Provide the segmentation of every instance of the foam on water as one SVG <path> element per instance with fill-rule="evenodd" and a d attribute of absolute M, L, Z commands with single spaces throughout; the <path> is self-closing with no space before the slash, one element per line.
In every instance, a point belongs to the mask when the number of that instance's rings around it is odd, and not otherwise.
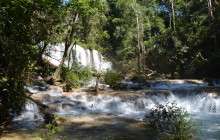
<path fill-rule="evenodd" d="M 22 129 L 34 129 L 38 126 L 42 124 L 44 120 L 43 115 L 39 110 L 38 106 L 33 102 L 29 100 L 27 100 L 23 106 L 22 111 L 22 112 L 13 119 L 12 122 L 14 126 Z"/>
<path fill-rule="evenodd" d="M 195 93 L 182 95 L 178 95 L 178 93 L 172 93 L 170 90 L 169 95 L 165 95 L 162 93 L 152 94 L 144 93 L 137 96 L 125 96 L 127 95 L 119 96 L 115 96 L 107 95 L 103 96 L 99 94 L 95 95 L 84 92 L 78 92 L 70 93 L 63 97 L 61 93 L 57 93 L 53 90 L 47 91 L 43 93 L 42 92 L 39 94 L 49 94 L 51 99 L 43 102 L 48 105 L 55 102 L 60 103 L 56 106 L 61 106 L 64 104 L 69 104 L 75 107 L 70 107 L 66 110 L 65 108 L 55 113 L 61 114 L 74 115 L 97 113 L 106 113 L 123 116 L 133 117 L 137 119 L 143 119 L 145 113 L 147 112 L 158 103 L 164 104 L 167 102 L 176 102 L 178 106 L 185 108 L 189 112 L 218 113 L 220 113 L 220 98 L 216 94 L 203 92 L 198 94 Z M 74 113 L 72 114 L 72 112 L 76 112 Z"/>
<path fill-rule="evenodd" d="M 208 83 L 203 82 L 199 81 L 193 82 L 189 82 L 182 80 L 175 80 L 173 81 L 150 81 L 149 84 L 150 88 L 155 89 L 165 89 L 169 90 L 181 88 L 189 89 L 190 88 L 196 88 L 201 87 L 208 86 Z"/>
<path fill-rule="evenodd" d="M 202 121 L 205 125 L 201 125 L 202 134 L 198 136 L 202 139 L 218 139 L 220 136 L 220 97 L 217 89 L 218 87 L 209 87 L 209 90 L 204 90 L 206 89 L 207 85 L 202 83 L 198 85 L 187 83 L 165 83 L 167 89 L 160 90 L 161 85 L 158 81 L 158 85 L 154 84 L 153 88 L 150 88 L 150 90 L 142 91 L 142 93 L 126 92 L 114 94 L 109 91 L 105 93 L 93 93 L 81 92 L 63 93 L 61 89 L 57 88 L 45 91 L 37 92 L 36 95 L 50 95 L 46 99 L 42 99 L 42 102 L 47 105 L 57 108 L 51 111 L 53 113 L 65 116 L 80 116 L 92 114 L 101 114 L 103 113 L 117 116 L 121 116 L 134 118 L 140 120 L 144 118 L 145 114 L 149 112 L 151 108 L 155 107 L 157 103 L 164 104 L 167 102 L 174 102 L 178 105 L 186 109 L 198 122 Z M 27 112 L 34 113 L 29 110 L 33 110 L 38 109 L 33 106 L 29 106 L 26 110 Z M 20 117 L 25 119 L 25 115 Z M 31 118 L 35 118 L 34 117 L 33 113 L 32 116 Z M 196 89 L 201 88 L 201 91 Z M 164 82 L 161 83 L 164 85 Z M 211 89 L 216 89 L 214 90 L 210 90 Z"/>

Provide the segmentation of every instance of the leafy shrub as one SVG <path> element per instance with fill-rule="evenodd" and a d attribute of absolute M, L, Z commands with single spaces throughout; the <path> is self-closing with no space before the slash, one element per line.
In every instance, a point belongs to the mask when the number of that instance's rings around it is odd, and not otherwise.
<path fill-rule="evenodd" d="M 79 80 L 84 81 L 82 82 L 87 82 L 91 80 L 92 78 L 92 73 L 90 68 L 86 66 L 82 66 L 77 63 L 73 63 L 71 70 L 72 71 L 78 76 Z"/>
<path fill-rule="evenodd" d="M 51 63 L 45 60 L 38 60 L 37 63 L 33 68 L 33 72 L 35 72 L 39 74 L 43 77 L 45 77 L 53 75 L 54 71 L 55 73 L 56 67 L 51 64 L 49 64 Z"/>
<path fill-rule="evenodd" d="M 70 88 L 73 86 L 73 87 L 77 87 L 78 85 L 79 78 L 76 73 L 72 72 L 71 70 L 67 68 L 63 68 L 61 75 L 61 76 L 67 84 L 68 87 L 65 87 L 69 89 Z"/>
<path fill-rule="evenodd" d="M 146 77 L 145 79 L 144 75 L 140 74 L 135 74 L 132 79 L 132 81 L 137 82 L 139 83 L 144 82 L 146 81 Z"/>
<path fill-rule="evenodd" d="M 72 87 L 76 87 L 80 86 L 78 84 L 79 81 L 86 82 L 90 81 L 92 77 L 92 75 L 91 71 L 88 67 L 80 66 L 79 64 L 75 63 L 74 62 L 71 68 L 72 69 L 65 68 L 65 66 L 62 70 L 61 76 L 66 83 L 66 85 L 65 90 L 69 92 Z"/>
<path fill-rule="evenodd" d="M 52 123 L 47 124 L 45 126 L 46 130 L 46 134 L 45 131 L 41 133 L 37 133 L 35 136 L 35 139 L 38 140 L 46 140 L 55 139 L 53 138 L 57 133 L 58 135 L 59 129 L 60 131 L 59 127 Z"/>
<path fill-rule="evenodd" d="M 199 131 L 196 123 L 183 108 L 179 107 L 176 106 L 176 103 L 167 103 L 166 105 L 158 104 L 156 107 L 156 108 L 151 109 L 151 112 L 147 115 L 145 116 L 144 121 L 147 124 L 152 128 L 160 133 L 167 134 L 169 139 L 182 140 L 187 140 L 196 135 Z"/>
<path fill-rule="evenodd" d="M 123 75 L 122 74 L 117 72 L 113 70 L 107 70 L 104 74 L 104 82 L 110 86 L 111 88 L 115 89 L 119 89 L 120 88 L 121 80 L 123 79 Z"/>

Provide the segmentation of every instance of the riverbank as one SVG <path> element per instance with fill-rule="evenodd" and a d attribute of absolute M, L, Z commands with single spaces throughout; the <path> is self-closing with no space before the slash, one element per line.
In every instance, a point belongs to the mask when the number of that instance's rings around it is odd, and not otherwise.
<path fill-rule="evenodd" d="M 144 140 L 148 139 L 151 140 L 155 139 L 155 136 L 151 133 L 147 132 L 145 129 L 145 124 L 141 121 L 136 120 L 131 118 L 120 117 L 112 115 L 104 114 L 98 114 L 94 115 L 90 115 L 73 117 L 67 117 L 66 120 L 61 123 L 57 124 L 59 129 L 58 133 L 50 137 L 50 139 L 54 139 L 59 140 L 63 139 L 72 140 Z M 1 137 L 0 138 L 2 140 L 35 140 L 41 135 L 45 133 L 48 133 L 46 129 L 40 128 L 33 130 L 27 130 L 7 128 L 3 132 Z"/>

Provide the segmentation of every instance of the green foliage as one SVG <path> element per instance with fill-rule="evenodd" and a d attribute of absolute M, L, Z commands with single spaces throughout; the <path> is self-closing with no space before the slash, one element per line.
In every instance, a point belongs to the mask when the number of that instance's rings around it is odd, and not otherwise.
<path fill-rule="evenodd" d="M 51 74 L 53 70 L 44 66 L 38 67 L 36 62 L 40 59 L 48 44 L 54 44 L 64 42 L 69 46 L 74 42 L 84 44 L 87 48 L 100 50 L 113 57 L 116 69 L 125 72 L 130 71 L 135 74 L 149 75 L 153 70 L 162 75 L 168 75 L 173 78 L 183 78 L 220 77 L 220 65 L 219 61 L 220 47 L 220 4 L 217 2 L 201 0 L 199 1 L 191 1 L 171 0 L 173 1 L 155 0 L 148 1 L 138 0 L 106 0 L 102 1 L 98 0 L 68 0 L 64 5 L 62 0 L 0 0 L 0 78 L 1 82 L 0 84 L 1 92 L 0 97 L 1 107 L 6 111 L 2 114 L 7 114 L 10 109 L 21 105 L 24 99 L 23 88 L 26 83 L 28 76 L 34 69 L 39 72 L 46 75 Z M 64 70 L 64 79 L 76 86 L 78 80 L 85 82 L 89 81 L 91 74 L 90 70 L 77 65 L 72 68 L 73 73 Z M 117 73 L 110 73 L 107 81 L 115 88 L 119 80 Z M 210 5 L 206 2 L 212 2 L 212 7 L 206 7 Z M 44 46 L 39 47 L 43 41 Z M 60 74 L 59 70 L 56 77 Z"/>
<path fill-rule="evenodd" d="M 187 112 L 182 107 L 178 107 L 175 102 L 170 104 L 168 102 L 166 105 L 158 104 L 155 108 L 151 109 L 150 113 L 145 116 L 144 121 L 147 125 L 158 131 L 160 133 L 165 134 L 169 134 L 168 137 L 169 139 L 178 140 L 187 140 L 191 138 L 196 136 L 196 135 L 199 131 L 197 123 L 193 120 Z"/>
<path fill-rule="evenodd" d="M 56 125 L 49 123 L 51 124 L 47 124 L 46 127 L 49 131 L 50 129 L 49 135 L 53 135 L 57 133 L 59 130 L 59 129 Z"/>
<path fill-rule="evenodd" d="M 83 82 L 89 82 L 90 81 L 92 77 L 92 73 L 90 68 L 86 66 L 81 66 L 81 65 L 77 63 L 73 63 L 71 70 L 73 72 L 79 77 L 79 81 L 80 80 Z"/>
<path fill-rule="evenodd" d="M 79 79 L 78 75 L 70 70 L 71 69 L 65 68 L 63 68 L 62 71 L 61 76 L 68 85 L 66 86 L 69 86 L 78 87 L 78 83 Z M 68 90 L 70 87 L 67 87 Z"/>
<path fill-rule="evenodd" d="M 211 1 L 212 8 L 207 7 L 209 1 L 183 1 L 179 0 L 171 1 L 158 1 L 154 0 L 150 1 L 140 1 L 134 0 L 124 1 L 118 1 L 106 0 L 109 6 L 108 17 L 108 21 L 105 27 L 110 37 L 109 42 L 110 49 L 117 60 L 117 67 L 121 70 L 121 65 L 123 68 L 128 67 L 133 61 L 133 66 L 137 67 L 140 58 L 142 70 L 147 68 L 157 72 L 159 74 L 168 76 L 172 78 L 191 78 L 208 76 L 215 77 L 220 75 L 212 72 L 220 69 L 218 61 L 212 61 L 218 57 L 214 58 L 212 56 L 217 56 L 220 49 L 219 46 L 220 35 L 219 31 L 220 27 L 219 12 L 220 7 L 218 3 Z M 139 29 L 137 25 L 137 18 L 138 16 Z M 139 34 L 139 45 L 138 42 L 138 32 Z M 137 46 L 141 47 L 140 52 Z M 148 74 L 150 74 L 145 71 L 141 71 Z"/>
<path fill-rule="evenodd" d="M 61 4 L 59 0 L 50 1 L 48 0 L 41 0 L 37 1 L 31 0 L 19 0 L 21 1 L 13 0 L 1 0 L 0 3 L 0 53 L 1 51 L 0 60 L 0 79 L 5 79 L 4 82 L 0 87 L 0 102 L 4 105 L 0 115 L 0 120 L 3 121 L 8 118 L 7 114 L 9 115 L 11 109 L 19 109 L 24 101 L 24 87 L 27 81 L 29 74 L 33 67 L 34 63 L 38 57 L 36 55 L 40 49 L 37 44 L 47 39 L 47 38 L 51 32 L 47 31 L 54 27 L 56 22 L 51 22 L 55 19 L 48 18 L 53 15 L 52 13 L 57 13 L 56 9 L 59 9 L 60 4 Z"/>
<path fill-rule="evenodd" d="M 90 81 L 92 77 L 92 73 L 90 69 L 90 68 L 82 66 L 76 63 L 73 63 L 72 67 L 70 68 L 72 69 L 66 68 L 64 67 L 62 70 L 61 77 L 63 78 L 66 83 L 66 90 L 71 89 L 71 87 L 78 87 L 79 85 L 79 81 L 85 82 L 89 82 Z"/>
<path fill-rule="evenodd" d="M 136 82 L 141 83 L 146 81 L 146 77 L 145 77 L 141 74 L 137 74 L 132 77 L 132 81 Z"/>
<path fill-rule="evenodd" d="M 72 20 L 72 16 L 78 15 L 79 18 L 75 21 L 74 26 L 74 36 L 72 36 L 74 40 L 75 41 L 79 41 L 76 43 L 81 44 L 83 44 L 89 48 L 98 50 L 102 48 L 102 46 L 106 44 L 106 40 L 108 37 L 108 33 L 102 28 L 104 27 L 99 25 L 105 25 L 106 23 L 106 18 L 105 13 L 108 9 L 106 3 L 101 1 L 81 0 L 70 0 L 66 6 L 70 9 L 66 10 L 71 21 Z M 67 21 L 67 26 L 69 23 L 69 21 Z"/>
<path fill-rule="evenodd" d="M 57 134 L 59 131 L 60 130 L 59 127 L 52 123 L 47 124 L 45 126 L 46 130 L 43 132 L 35 135 L 35 139 L 38 140 L 48 140 L 53 139 L 53 136 Z"/>
<path fill-rule="evenodd" d="M 47 62 L 46 62 L 39 61 L 39 63 L 33 67 L 33 72 L 35 72 L 43 77 L 51 76 L 55 70 L 56 68 Z"/>
<path fill-rule="evenodd" d="M 104 82 L 110 86 L 110 87 L 114 89 L 118 89 L 122 87 L 120 87 L 121 81 L 123 79 L 123 75 L 120 73 L 113 70 L 107 70 L 104 74 Z"/>

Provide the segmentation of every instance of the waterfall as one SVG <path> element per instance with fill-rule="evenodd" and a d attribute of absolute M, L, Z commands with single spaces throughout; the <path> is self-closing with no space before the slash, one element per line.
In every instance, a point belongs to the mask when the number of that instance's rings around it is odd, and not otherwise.
<path fill-rule="evenodd" d="M 40 111 L 38 107 L 35 103 L 30 100 L 26 100 L 26 101 L 22 108 L 22 112 L 19 114 L 15 114 L 15 116 L 12 121 L 12 124 L 16 127 L 23 129 L 34 129 L 38 126 L 42 124 L 43 124 L 44 120 L 43 115 Z"/>
<path fill-rule="evenodd" d="M 73 46 L 69 47 L 67 59 L 64 64 L 66 65 L 64 66 L 68 66 L 70 65 L 75 61 L 81 65 L 83 66 L 87 66 L 91 68 L 95 68 L 98 71 L 104 71 L 108 69 L 111 69 L 111 62 L 105 60 L 105 58 L 96 50 L 94 50 L 86 49 L 78 45 L 71 45 Z M 57 66 L 59 65 L 63 55 L 65 44 L 63 43 L 56 45 L 49 45 L 49 46 L 43 55 L 43 58 L 47 60 L 54 65 Z"/>
<path fill-rule="evenodd" d="M 152 108 L 158 103 L 163 104 L 167 102 L 176 102 L 178 106 L 185 108 L 189 113 L 199 112 L 200 113 L 220 113 L 220 96 L 216 93 L 207 91 L 202 88 L 206 87 L 205 84 L 196 85 L 187 83 L 181 83 L 180 85 L 177 83 L 165 83 L 161 82 L 157 83 L 152 82 L 150 90 L 140 92 L 142 93 L 137 93 L 129 91 L 125 92 L 118 92 L 110 91 L 106 92 L 104 91 L 97 94 L 90 93 L 84 92 L 74 92 L 67 95 L 63 95 L 61 91 L 57 92 L 53 90 L 45 91 L 46 92 L 41 91 L 41 92 L 37 94 L 48 94 L 50 99 L 46 99 L 44 95 L 42 100 L 44 104 L 50 105 L 51 104 L 55 105 L 54 102 L 57 102 L 56 107 L 57 105 L 56 113 L 64 115 L 78 115 L 94 113 L 107 113 L 115 115 L 125 116 L 129 116 L 138 119 L 143 119 L 144 115 Z M 167 89 L 161 89 L 162 87 Z M 29 91 L 34 91 L 33 89 Z M 69 108 L 66 110 L 65 108 Z"/>
<path fill-rule="evenodd" d="M 36 92 L 36 87 L 29 87 L 28 89 L 33 92 L 32 98 L 38 100 L 49 107 L 48 111 L 52 113 L 67 117 L 76 116 L 96 115 L 98 118 L 99 114 L 106 114 L 110 116 L 118 116 L 127 118 L 131 118 L 142 121 L 145 115 L 153 108 L 158 104 L 165 104 L 168 102 L 172 103 L 173 102 L 185 109 L 195 120 L 199 122 L 203 122 L 203 125 L 201 125 L 202 132 L 199 136 L 199 138 L 204 139 L 212 139 L 217 140 L 220 136 L 220 86 L 208 86 L 208 84 L 204 82 L 198 81 L 190 81 L 186 82 L 182 80 L 176 80 L 174 81 L 148 81 L 146 84 L 148 85 L 148 89 L 136 91 L 101 91 L 97 93 L 81 92 L 64 93 L 58 88 L 54 89 L 54 88 L 44 91 L 40 91 Z M 31 108 L 26 110 L 32 110 Z"/>

